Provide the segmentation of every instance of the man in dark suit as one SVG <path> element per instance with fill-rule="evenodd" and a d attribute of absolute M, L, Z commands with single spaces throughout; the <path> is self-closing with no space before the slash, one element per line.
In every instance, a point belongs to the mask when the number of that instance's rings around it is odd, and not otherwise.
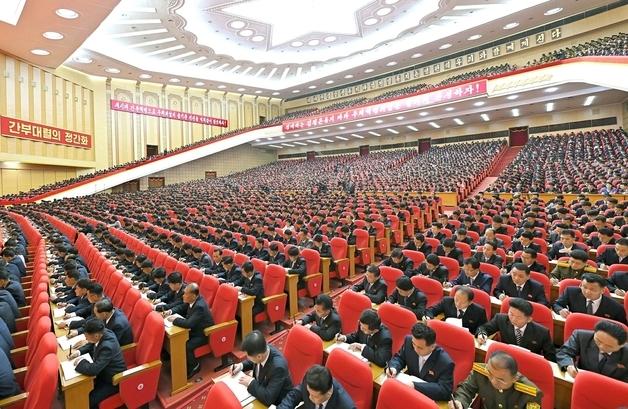
<path fill-rule="evenodd" d="M 105 323 L 100 320 L 91 320 L 85 323 L 85 334 L 88 344 L 82 347 L 77 351 L 72 353 L 68 359 L 74 359 L 74 363 L 77 372 L 90 376 L 95 376 L 94 388 L 89 395 L 90 409 L 96 409 L 101 401 L 118 392 L 118 386 L 113 386 L 113 377 L 127 369 L 121 350 L 120 346 L 113 332 L 105 328 Z M 90 353 L 93 362 L 91 363 L 80 356 Z"/>
<path fill-rule="evenodd" d="M 336 342 L 345 342 L 349 344 L 349 349 L 357 352 L 361 352 L 361 355 L 377 366 L 384 367 L 392 356 L 392 338 L 390 333 L 386 326 L 382 324 L 378 315 L 374 310 L 368 309 L 362 312 L 359 321 L 359 328 L 353 333 L 345 335 L 340 334 L 336 336 Z"/>
<path fill-rule="evenodd" d="M 421 263 L 417 270 L 410 270 L 411 276 L 418 274 L 428 277 L 440 282 L 442 284 L 448 280 L 449 273 L 447 268 L 440 263 L 440 257 L 435 254 L 429 254 L 426 258 L 425 262 Z"/>
<path fill-rule="evenodd" d="M 596 325 L 593 331 L 587 330 L 575 330 L 567 341 L 559 350 L 557 354 L 557 362 L 562 371 L 567 371 L 572 377 L 576 377 L 579 369 L 595 372 L 628 383 L 628 346 L 626 342 L 626 331 L 619 324 L 606 320 L 601 320 Z"/>
<path fill-rule="evenodd" d="M 425 236 L 430 238 L 434 238 L 442 242 L 443 240 L 447 238 L 447 237 L 444 232 L 443 234 L 442 228 L 443 230 L 443 225 L 439 222 L 433 222 L 430 229 L 425 233 Z"/>
<path fill-rule="evenodd" d="M 252 310 L 253 317 L 254 317 L 265 309 L 263 301 L 264 295 L 263 280 L 261 274 L 255 271 L 253 263 L 247 260 L 242 266 L 242 274 L 243 272 L 241 286 L 236 288 L 243 294 L 255 297 L 254 304 Z"/>
<path fill-rule="evenodd" d="M 576 312 L 603 317 L 621 322 L 627 324 L 624 307 L 609 297 L 603 294 L 606 284 L 606 280 L 597 274 L 587 273 L 582 276 L 582 281 L 580 287 L 568 287 L 565 291 L 554 304 L 554 311 L 565 318 L 572 312 Z"/>
<path fill-rule="evenodd" d="M 20 388 L 16 380 L 15 376 L 13 372 L 12 365 L 8 355 L 2 350 L 0 350 L 0 399 L 7 398 L 16 395 L 20 393 Z"/>
<path fill-rule="evenodd" d="M 244 374 L 240 376 L 239 383 L 247 387 L 248 392 L 264 405 L 278 405 L 292 389 L 293 385 L 290 375 L 287 362 L 282 353 L 272 346 L 267 345 L 264 335 L 260 331 L 256 330 L 245 336 L 241 348 L 247 354 L 247 358 L 244 362 L 232 365 L 231 374 L 235 375 L 241 372 L 252 371 L 251 376 Z"/>
<path fill-rule="evenodd" d="M 264 247 L 264 239 L 260 237 L 258 237 L 255 241 L 255 245 L 254 247 L 247 255 L 252 258 L 256 258 L 261 260 L 264 261 L 269 261 L 269 252 Z"/>
<path fill-rule="evenodd" d="M 189 329 L 189 338 L 186 344 L 187 377 L 190 378 L 200 371 L 200 363 L 194 355 L 194 350 L 203 345 L 207 344 L 208 339 L 204 332 L 205 328 L 212 326 L 214 323 L 211 313 L 204 299 L 200 295 L 199 286 L 195 283 L 191 283 L 185 287 L 183 298 L 183 303 L 171 310 L 171 312 L 183 315 L 184 319 L 171 315 L 166 318 L 175 325 L 180 327 Z"/>
<path fill-rule="evenodd" d="M 408 242 L 404 248 L 408 250 L 418 251 L 422 253 L 427 257 L 428 255 L 432 253 L 432 246 L 425 242 L 425 236 L 421 233 L 417 233 L 414 237 L 414 239 Z"/>
<path fill-rule="evenodd" d="M 332 378 L 330 371 L 325 367 L 318 365 L 314 365 L 308 369 L 301 384 L 290 391 L 277 407 L 277 409 L 294 409 L 298 407 L 302 409 L 356 409 L 356 406 L 349 394 L 345 391 L 341 384 Z"/>
<path fill-rule="evenodd" d="M 284 262 L 283 266 L 288 274 L 295 274 L 299 276 L 298 288 L 305 288 L 306 284 L 303 278 L 307 275 L 306 268 L 306 262 L 304 258 L 300 256 L 300 252 L 298 247 L 293 246 L 288 249 L 288 258 Z"/>
<path fill-rule="evenodd" d="M 15 347 L 14 341 L 9 328 L 2 316 L 0 316 L 0 350 L 5 352 L 8 358 L 11 354 L 11 350 Z"/>
<path fill-rule="evenodd" d="M 111 300 L 106 297 L 94 304 L 94 317 L 105 322 L 105 327 L 110 330 L 115 334 L 120 346 L 127 345 L 133 343 L 133 335 L 131 326 L 125 314 L 122 310 L 114 308 Z"/>
<path fill-rule="evenodd" d="M 166 278 L 166 273 L 164 268 L 160 267 L 153 270 L 152 275 L 152 282 L 147 284 L 145 283 L 140 283 L 140 288 L 143 293 L 146 293 L 146 297 L 151 300 L 161 298 L 167 294 L 170 290 L 168 282 Z"/>
<path fill-rule="evenodd" d="M 172 272 L 167 278 L 169 290 L 165 295 L 160 298 L 156 298 L 152 301 L 156 304 L 155 310 L 159 312 L 171 310 L 180 306 L 184 303 L 183 296 L 185 287 L 181 273 L 177 272 Z"/>
<path fill-rule="evenodd" d="M 442 298 L 438 303 L 427 309 L 425 318 L 432 319 L 443 313 L 444 319 L 451 318 L 455 318 L 462 319 L 462 326 L 466 328 L 474 335 L 479 327 L 487 322 L 487 315 L 485 309 L 478 304 L 473 303 L 474 293 L 472 289 L 468 287 L 461 286 L 456 291 L 453 297 L 449 296 Z"/>
<path fill-rule="evenodd" d="M 465 285 L 483 290 L 488 294 L 490 294 L 492 286 L 492 277 L 488 274 L 480 272 L 480 261 L 474 258 L 468 258 L 464 263 L 463 269 L 457 278 L 450 282 L 443 283 L 445 288 L 450 288 L 457 285 Z"/>
<path fill-rule="evenodd" d="M 400 306 L 413 312 L 419 320 L 425 313 L 425 309 L 427 302 L 427 298 L 424 293 L 415 287 L 409 277 L 402 275 L 396 281 L 396 288 L 388 298 L 389 302 Z"/>
<path fill-rule="evenodd" d="M 21 282 L 21 276 L 19 270 L 16 265 L 7 263 L 4 259 L 0 258 L 0 269 L 5 270 L 7 273 L 10 279 L 16 282 Z"/>
<path fill-rule="evenodd" d="M 363 280 L 359 283 L 353 286 L 352 290 L 356 292 L 365 294 L 374 304 L 381 304 L 386 300 L 387 290 L 387 285 L 381 278 L 379 267 L 371 264 L 367 269 Z"/>
<path fill-rule="evenodd" d="M 193 267 L 203 271 L 208 268 L 209 268 L 213 265 L 211 258 L 207 253 L 203 252 L 202 248 L 198 247 L 193 247 L 192 250 L 193 259 L 190 264 Z"/>
<path fill-rule="evenodd" d="M 222 276 L 218 276 L 220 283 L 228 283 L 234 286 L 241 286 L 242 284 L 243 278 L 241 269 L 234 263 L 233 257 L 229 256 L 225 256 L 222 260 L 222 265 L 224 269 L 224 273 Z"/>
<path fill-rule="evenodd" d="M 501 269 L 503 266 L 503 258 L 496 253 L 497 248 L 497 244 L 493 241 L 488 241 L 483 246 L 482 252 L 475 252 L 474 256 L 479 262 L 484 263 L 491 264 Z"/>
<path fill-rule="evenodd" d="M 459 265 L 463 266 L 463 255 L 461 251 L 456 248 L 454 239 L 444 239 L 441 245 L 439 245 L 435 251 L 435 254 L 439 256 L 443 256 L 447 257 L 452 258 L 458 261 Z"/>
<path fill-rule="evenodd" d="M 21 277 L 24 277 L 26 274 L 26 267 L 22 260 L 18 257 L 13 249 L 9 248 L 5 248 L 1 253 L 3 258 L 7 263 L 7 264 L 11 264 L 15 265 L 18 269 Z"/>
<path fill-rule="evenodd" d="M 300 319 L 294 322 L 298 325 L 309 325 L 309 329 L 320 337 L 324 341 L 329 341 L 335 339 L 336 334 L 341 333 L 341 321 L 339 316 L 333 308 L 333 302 L 329 295 L 323 294 L 319 294 L 316 299 L 314 309 L 310 314 L 304 316 Z"/>
<path fill-rule="evenodd" d="M 26 305 L 26 302 L 24 292 L 20 282 L 12 280 L 6 270 L 0 269 L 0 288 L 7 290 L 13 297 L 20 308 Z"/>
<path fill-rule="evenodd" d="M 389 363 L 386 372 L 389 377 L 394 377 L 405 368 L 407 374 L 420 378 L 425 382 L 412 382 L 412 387 L 434 401 L 444 401 L 450 399 L 453 388 L 454 363 L 446 351 L 436 344 L 436 334 L 434 330 L 423 323 L 419 322 L 412 327 L 412 335 L 406 336 L 402 347 Z"/>
<path fill-rule="evenodd" d="M 551 260 L 556 260 L 561 257 L 569 256 L 572 251 L 578 249 L 585 250 L 582 246 L 575 243 L 575 234 L 573 230 L 569 229 L 563 229 L 560 234 L 560 241 L 553 244 L 548 251 L 548 258 Z"/>
<path fill-rule="evenodd" d="M 625 296 L 626 292 L 628 289 L 628 267 L 623 271 L 618 271 L 614 273 L 607 279 L 609 291 L 610 291 L 621 297 Z"/>
<path fill-rule="evenodd" d="M 547 272 L 545 266 L 541 264 L 537 261 L 538 255 L 537 251 L 528 247 L 527 249 L 523 250 L 519 258 L 514 258 L 512 263 L 508 265 L 502 270 L 502 274 L 504 274 L 512 269 L 512 266 L 516 263 L 522 263 L 528 267 L 530 271 L 538 272 L 547 276 Z"/>
<path fill-rule="evenodd" d="M 390 257 L 383 260 L 380 266 L 386 266 L 396 268 L 400 270 L 405 274 L 410 274 L 408 273 L 413 267 L 413 263 L 409 258 L 404 255 L 401 248 L 396 248 L 391 251 Z"/>
<path fill-rule="evenodd" d="M 602 264 L 606 266 L 610 266 L 616 264 L 623 264 L 628 265 L 628 238 L 622 238 L 617 241 L 614 249 L 607 249 L 597 257 L 597 263 Z"/>
<path fill-rule="evenodd" d="M 530 279 L 530 270 L 524 263 L 515 263 L 512 268 L 509 274 L 500 276 L 499 281 L 494 290 L 494 296 L 501 300 L 507 297 L 513 297 L 522 298 L 529 301 L 539 303 L 545 305 L 549 305 L 545 295 L 545 291 L 543 285 L 538 281 Z"/>
<path fill-rule="evenodd" d="M 518 298 L 511 298 L 509 309 L 507 314 L 497 313 L 490 321 L 479 328 L 476 334 L 479 343 L 484 344 L 488 336 L 499 333 L 501 342 L 519 346 L 527 349 L 534 353 L 542 355 L 548 360 L 555 361 L 556 357 L 555 348 L 548 329 L 541 325 L 534 322 L 532 317 L 533 309 L 532 305 L 528 301 Z"/>
<path fill-rule="evenodd" d="M 539 253 L 540 249 L 539 245 L 533 243 L 534 234 L 526 231 L 522 233 L 518 240 L 513 241 L 510 252 L 515 253 L 518 251 L 523 251 L 527 249 L 532 249 Z"/>
<path fill-rule="evenodd" d="M 268 264 L 274 264 L 283 266 L 285 262 L 285 257 L 283 253 L 284 252 L 279 251 L 279 247 L 278 243 L 272 243 L 269 245 L 269 249 Z"/>
<path fill-rule="evenodd" d="M 323 235 L 315 235 L 313 239 L 309 244 L 308 247 L 315 250 L 319 253 L 321 257 L 328 258 L 332 258 L 331 248 L 329 244 L 323 242 Z M 333 265 L 333 260 L 332 263 Z"/>

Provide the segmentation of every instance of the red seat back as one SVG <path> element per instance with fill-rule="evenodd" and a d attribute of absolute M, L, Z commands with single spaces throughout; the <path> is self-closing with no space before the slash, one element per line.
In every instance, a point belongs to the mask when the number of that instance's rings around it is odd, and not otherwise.
<path fill-rule="evenodd" d="M 628 383 L 589 371 L 580 371 L 573 385 L 571 400 L 571 409 L 597 409 L 620 408 L 626 407 L 626 401 L 628 394 Z"/>
<path fill-rule="evenodd" d="M 357 409 L 371 409 L 373 390 L 373 376 L 369 364 L 358 359 L 348 352 L 342 349 L 336 348 L 329 354 L 326 365 L 334 379 L 337 380 L 351 397 Z"/>
<path fill-rule="evenodd" d="M 206 397 L 204 409 L 211 409 L 215 408 L 228 409 L 241 409 L 242 407 L 240 401 L 231 390 L 224 382 L 219 382 L 212 385 Z"/>
<path fill-rule="evenodd" d="M 37 368 L 30 368 L 37 372 L 37 376 L 33 377 L 26 390 L 28 395 L 24 404 L 24 409 L 33 409 L 52 408 L 55 401 L 58 381 L 59 361 L 55 352 L 45 356 L 42 360 L 37 363 Z"/>
<path fill-rule="evenodd" d="M 387 295 L 391 295 L 396 288 L 396 280 L 403 275 L 402 271 L 396 268 L 387 266 L 380 266 L 381 278 L 386 282 L 387 286 Z"/>
<path fill-rule="evenodd" d="M 200 286 L 204 277 L 204 273 L 198 269 L 196 268 L 189 268 L 187 271 L 186 278 L 185 276 L 185 281 L 189 283 L 195 283 L 199 285 Z"/>
<path fill-rule="evenodd" d="M 463 258 L 466 259 L 472 256 L 472 254 L 471 247 L 466 243 L 458 241 L 456 241 L 455 244 L 456 248 L 460 250 L 463 254 Z"/>
<path fill-rule="evenodd" d="M 460 268 L 458 260 L 449 257 L 443 256 L 439 256 L 440 261 L 442 265 L 446 267 L 449 273 L 448 277 L 449 281 L 453 280 L 458 276 L 460 272 Z"/>
<path fill-rule="evenodd" d="M 267 262 L 256 258 L 252 258 L 251 261 L 252 262 L 254 266 L 254 270 L 264 276 L 267 268 Z"/>
<path fill-rule="evenodd" d="M 140 365 L 154 361 L 159 360 L 164 338 L 164 328 L 163 319 L 160 314 L 154 311 L 152 311 L 146 316 L 142 331 L 138 338 L 135 356 L 137 365 Z"/>
<path fill-rule="evenodd" d="M 541 273 L 536 272 L 531 270 L 530 274 L 530 278 L 542 284 L 544 288 L 545 297 L 549 302 L 550 298 L 551 288 L 551 283 L 549 277 Z"/>
<path fill-rule="evenodd" d="M 312 366 L 318 364 L 322 364 L 323 356 L 323 343 L 320 337 L 303 326 L 296 325 L 290 329 L 286 340 L 283 352 L 286 359 L 293 384 L 297 385 L 301 384 L 306 371 Z"/>
<path fill-rule="evenodd" d="M 426 295 L 427 299 L 427 306 L 428 308 L 438 303 L 443 297 L 443 289 L 442 285 L 439 281 L 420 275 L 416 275 L 411 278 L 411 280 L 414 286 Z"/>
<path fill-rule="evenodd" d="M 533 308 L 532 319 L 537 323 L 545 327 L 549 330 L 550 334 L 550 338 L 553 339 L 554 331 L 554 324 L 553 320 L 552 311 L 546 306 L 542 304 L 534 302 L 530 302 Z M 502 300 L 502 303 L 500 309 L 500 313 L 507 314 L 510 306 L 510 297 L 507 297 Z"/>
<path fill-rule="evenodd" d="M 235 319 L 236 312 L 238 304 L 238 290 L 234 287 L 227 284 L 223 284 L 219 286 L 212 304 L 211 310 L 214 321 L 217 324 L 233 320 Z"/>
<path fill-rule="evenodd" d="M 382 321 L 388 328 L 393 339 L 393 345 L 392 350 L 393 354 L 399 351 L 404 341 L 406 335 L 410 334 L 412 327 L 417 321 L 417 319 L 414 313 L 406 309 L 395 304 L 385 303 L 379 306 L 378 313 Z"/>
<path fill-rule="evenodd" d="M 338 306 L 338 312 L 340 316 L 342 325 L 342 333 L 346 334 L 354 332 L 359 328 L 359 318 L 363 311 L 371 308 L 371 300 L 366 295 L 355 292 L 351 290 L 346 290 L 341 296 Z"/>
<path fill-rule="evenodd" d="M 208 306 L 210 306 L 213 304 L 216 293 L 220 285 L 219 279 L 214 276 L 210 275 L 204 275 L 201 281 L 199 289 L 201 294 L 205 300 Z"/>
<path fill-rule="evenodd" d="M 418 251 L 408 250 L 403 250 L 402 253 L 407 257 L 413 261 L 413 267 L 414 269 L 418 269 L 421 264 L 425 261 L 425 255 L 422 253 Z"/>
<path fill-rule="evenodd" d="M 129 317 L 129 321 L 135 341 L 137 341 L 143 329 L 147 315 L 152 311 L 152 307 L 149 301 L 141 300 L 136 303 L 131 315 Z"/>
<path fill-rule="evenodd" d="M 306 274 L 308 275 L 315 274 L 320 272 L 320 253 L 312 249 L 303 249 L 301 252 L 301 256 L 305 259 L 306 265 Z"/>
<path fill-rule="evenodd" d="M 474 337 L 466 328 L 462 328 L 439 320 L 429 320 L 428 324 L 436 333 L 436 343 L 445 350 L 456 364 L 454 370 L 454 388 L 468 376 L 471 371 L 475 358 L 475 344 Z"/>
<path fill-rule="evenodd" d="M 386 381 L 381 387 L 377 402 L 376 409 L 399 409 L 400 407 L 409 408 L 434 409 L 438 409 L 439 407 L 436 402 L 412 388 L 411 388 L 397 380 L 391 380 Z"/>
<path fill-rule="evenodd" d="M 487 263 L 480 263 L 480 271 L 484 273 L 489 274 L 492 278 L 492 284 L 490 292 L 490 294 L 493 294 L 493 292 L 496 286 L 499 282 L 501 275 L 501 273 L 500 268 L 494 265 Z"/>
<path fill-rule="evenodd" d="M 347 241 L 343 238 L 335 237 L 330 240 L 330 246 L 332 257 L 335 260 L 346 258 L 348 254 L 348 246 Z"/>
<path fill-rule="evenodd" d="M 600 321 L 605 319 L 605 318 L 593 315 L 586 314 L 582 313 L 570 313 L 565 320 L 563 337 L 563 341 L 566 342 L 575 330 L 579 329 L 588 330 L 593 330 L 596 324 Z M 623 327 L 628 332 L 628 327 L 624 324 L 620 322 L 612 320 L 608 320 Z"/>

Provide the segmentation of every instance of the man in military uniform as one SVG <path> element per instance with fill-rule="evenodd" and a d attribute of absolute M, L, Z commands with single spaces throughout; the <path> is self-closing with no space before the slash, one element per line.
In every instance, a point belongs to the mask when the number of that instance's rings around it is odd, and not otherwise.
<path fill-rule="evenodd" d="M 564 279 L 572 278 L 581 279 L 583 274 L 588 273 L 596 273 L 596 268 L 587 264 L 588 256 L 584 250 L 576 249 L 569 254 L 570 260 L 567 262 L 558 262 L 555 268 L 550 272 L 550 280 L 554 285 Z"/>
<path fill-rule="evenodd" d="M 473 371 L 465 381 L 459 385 L 453 396 L 454 400 L 448 403 L 449 409 L 462 409 L 470 407 L 475 397 L 481 401 L 480 409 L 540 409 L 541 405 L 542 392 L 530 381 L 518 372 L 517 362 L 508 354 L 500 350 L 491 355 L 486 365 L 479 363 L 473 364 Z"/>

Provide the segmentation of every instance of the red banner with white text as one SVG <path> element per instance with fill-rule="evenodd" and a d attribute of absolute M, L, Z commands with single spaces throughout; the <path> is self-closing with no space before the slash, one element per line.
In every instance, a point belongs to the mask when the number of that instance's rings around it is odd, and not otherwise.
<path fill-rule="evenodd" d="M 171 110 L 163 108 L 138 104 L 112 99 L 110 102 L 111 109 L 118 111 L 138 114 L 158 117 L 213 126 L 224 127 L 228 127 L 228 120 L 224 119 L 205 116 L 197 114 Z"/>
<path fill-rule="evenodd" d="M 283 132 L 292 132 L 306 129 L 338 124 L 349 121 L 367 119 L 384 115 L 397 113 L 470 98 L 485 95 L 487 91 L 487 79 L 429 92 L 385 102 L 340 110 L 310 117 L 284 121 L 282 127 Z"/>
<path fill-rule="evenodd" d="M 0 116 L 0 134 L 3 136 L 37 141 L 87 149 L 92 149 L 92 136 L 90 135 L 50 126 L 26 121 L 14 118 Z"/>

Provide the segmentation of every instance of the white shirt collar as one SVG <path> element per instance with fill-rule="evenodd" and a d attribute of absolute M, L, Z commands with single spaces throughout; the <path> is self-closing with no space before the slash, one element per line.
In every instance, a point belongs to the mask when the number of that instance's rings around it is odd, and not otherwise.
<path fill-rule="evenodd" d="M 524 333 L 527 326 L 527 324 L 522 327 L 518 329 L 520 329 L 522 333 Z M 518 327 L 514 327 L 516 331 L 516 329 Z"/>
<path fill-rule="evenodd" d="M 107 325 L 115 313 L 115 308 L 109 318 L 105 321 L 105 325 Z"/>

